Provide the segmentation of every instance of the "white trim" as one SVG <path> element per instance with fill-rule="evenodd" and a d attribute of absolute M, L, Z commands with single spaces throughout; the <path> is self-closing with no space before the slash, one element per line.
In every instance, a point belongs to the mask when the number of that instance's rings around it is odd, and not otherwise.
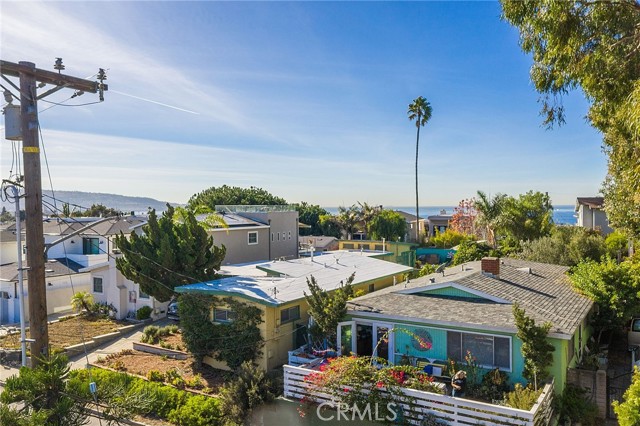
<path fill-rule="evenodd" d="M 215 228 L 208 230 L 211 232 L 223 232 L 228 233 L 233 231 L 244 230 L 268 229 L 269 229 L 269 226 L 263 225 L 258 225 L 256 226 L 252 226 L 230 227 L 225 227 Z"/>
<path fill-rule="evenodd" d="M 356 344 L 357 340 L 356 329 L 356 323 L 357 322 L 353 321 L 338 322 L 337 339 L 338 346 L 337 350 L 339 355 L 342 355 L 341 345 L 342 341 L 342 327 L 349 325 L 351 326 L 351 353 L 356 355 L 356 351 L 357 347 Z"/>
<path fill-rule="evenodd" d="M 79 272 L 90 272 L 95 270 L 98 269 L 110 266 L 110 262 L 108 261 L 106 262 L 104 262 L 88 266 L 88 267 L 81 268 L 80 267 Z"/>
<path fill-rule="evenodd" d="M 447 321 L 410 317 L 405 317 L 397 315 L 388 315 L 361 311 L 347 310 L 347 315 L 353 317 L 359 317 L 361 316 L 374 319 L 403 321 L 403 323 L 407 321 L 417 323 L 421 323 L 427 326 L 432 326 L 429 324 L 434 324 L 443 326 L 447 326 L 476 329 L 480 328 L 490 331 L 513 334 L 517 333 L 517 329 L 514 326 L 513 328 L 457 322 L 453 321 Z M 571 336 L 564 333 L 549 333 L 548 337 L 564 340 L 570 340 Z M 432 328 L 438 328 L 437 326 Z"/>
<path fill-rule="evenodd" d="M 259 235 L 258 231 L 248 231 L 247 234 L 247 239 L 248 245 L 255 245 L 259 244 Z M 250 236 L 253 234 L 255 235 L 255 242 L 253 242 L 252 244 Z"/>
<path fill-rule="evenodd" d="M 442 283 L 431 284 L 423 287 L 413 288 L 405 290 L 401 290 L 396 293 L 403 294 L 412 294 L 419 293 L 432 290 L 437 290 L 445 288 L 450 287 L 454 288 L 497 303 L 504 304 L 512 304 L 512 302 L 505 299 L 494 296 L 487 293 L 476 290 L 459 284 L 454 282 L 440 282 Z"/>
<path fill-rule="evenodd" d="M 372 357 L 378 357 L 377 353 L 378 353 L 379 342 L 378 337 L 378 328 L 387 328 L 389 333 L 387 337 L 388 341 L 387 346 L 387 362 L 394 363 L 395 343 L 394 334 L 394 324 L 391 323 L 375 322 L 374 321 L 372 331 Z M 357 326 L 357 320 L 356 323 Z"/>

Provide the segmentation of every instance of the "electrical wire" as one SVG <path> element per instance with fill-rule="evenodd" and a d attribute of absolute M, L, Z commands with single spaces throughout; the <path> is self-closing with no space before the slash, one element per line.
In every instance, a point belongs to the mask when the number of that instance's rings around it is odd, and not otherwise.
<path fill-rule="evenodd" d="M 92 105 L 101 103 L 101 101 L 97 101 L 80 104 L 66 104 L 59 102 L 48 101 L 43 99 L 40 99 L 40 101 L 51 104 L 54 106 L 76 107 L 83 106 Z M 66 100 L 61 102 L 65 102 L 73 98 L 73 96 Z M 51 108 L 47 108 L 47 109 L 40 111 L 43 112 L 47 110 Z"/>

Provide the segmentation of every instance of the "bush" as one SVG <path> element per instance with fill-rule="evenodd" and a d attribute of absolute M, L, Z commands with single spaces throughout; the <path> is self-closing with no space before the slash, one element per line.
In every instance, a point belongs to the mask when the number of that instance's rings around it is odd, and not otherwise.
<path fill-rule="evenodd" d="M 164 375 L 162 372 L 155 370 L 150 370 L 147 374 L 146 376 L 149 381 L 154 382 L 163 382 L 164 380 Z"/>
<path fill-rule="evenodd" d="M 619 426 L 635 426 L 640 424 L 640 369 L 636 367 L 634 373 L 631 386 L 627 390 L 624 395 L 624 402 L 614 402 L 613 405 L 614 410 L 618 418 Z"/>
<path fill-rule="evenodd" d="M 560 423 L 563 424 L 569 421 L 572 423 L 578 422 L 585 426 L 595 426 L 599 424 L 598 417 L 598 409 L 596 405 L 585 398 L 586 390 L 572 385 L 567 385 L 564 390 L 562 396 L 556 400 L 558 414 Z"/>
<path fill-rule="evenodd" d="M 272 400 L 275 396 L 273 390 L 273 384 L 264 371 L 256 367 L 251 362 L 247 361 L 240 366 L 237 376 L 233 380 L 226 383 L 221 387 L 219 392 L 220 398 L 220 410 L 225 421 L 225 425 L 242 425 L 246 417 L 253 408 L 264 402 Z"/>
<path fill-rule="evenodd" d="M 95 302 L 91 307 L 91 312 L 95 314 L 102 315 L 110 317 L 114 317 L 118 311 L 112 303 L 107 304 L 106 302 Z"/>
<path fill-rule="evenodd" d="M 197 395 L 189 398 L 186 403 L 175 409 L 170 412 L 168 418 L 169 421 L 179 426 L 212 426 L 220 424 L 220 413 L 219 402 L 213 398 Z"/>
<path fill-rule="evenodd" d="M 490 402 L 503 399 L 505 393 L 509 392 L 510 387 L 507 374 L 497 368 L 490 371 L 484 375 L 480 384 L 478 391 L 478 396 Z"/>
<path fill-rule="evenodd" d="M 537 391 L 530 387 L 523 387 L 520 383 L 516 383 L 514 390 L 504 395 L 504 402 L 507 406 L 518 409 L 526 410 L 530 410 L 533 406 L 542 392 L 542 390 Z"/>
<path fill-rule="evenodd" d="M 144 306 L 137 310 L 136 315 L 136 319 L 139 320 L 144 320 L 150 318 L 152 312 L 152 308 L 148 306 Z"/>
<path fill-rule="evenodd" d="M 158 326 L 151 325 L 144 328 L 142 337 L 141 338 L 141 343 L 153 344 L 157 344 L 159 340 L 160 336 L 160 330 Z"/>

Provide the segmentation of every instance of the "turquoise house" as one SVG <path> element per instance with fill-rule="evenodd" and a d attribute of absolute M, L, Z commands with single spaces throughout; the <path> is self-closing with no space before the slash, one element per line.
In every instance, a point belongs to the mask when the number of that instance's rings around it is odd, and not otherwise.
<path fill-rule="evenodd" d="M 374 355 L 398 364 L 403 357 L 419 365 L 430 365 L 436 375 L 450 359 L 462 362 L 469 351 L 479 365 L 486 370 L 497 368 L 507 373 L 511 383 L 527 383 L 522 374 L 524 362 L 512 312 L 513 304 L 517 302 L 538 325 L 550 321 L 552 325 L 548 338 L 555 348 L 550 372 L 555 378 L 556 393 L 565 388 L 567 368 L 575 366 L 590 336 L 588 317 L 593 307 L 593 301 L 573 291 L 567 275 L 568 267 L 509 259 L 486 258 L 481 261 L 472 262 L 408 282 L 404 282 L 351 300 L 348 305 L 348 320 L 338 325 L 338 337 L 342 351 L 363 355 Z"/>

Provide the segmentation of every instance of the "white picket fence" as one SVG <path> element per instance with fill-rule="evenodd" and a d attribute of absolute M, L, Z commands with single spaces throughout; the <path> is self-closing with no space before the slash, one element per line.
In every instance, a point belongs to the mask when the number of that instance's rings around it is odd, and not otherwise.
<path fill-rule="evenodd" d="M 497 425 L 546 426 L 550 424 L 552 415 L 553 382 L 544 386 L 543 391 L 533 408 L 529 411 L 474 401 L 422 391 L 403 389 L 404 394 L 412 399 L 411 407 L 403 403 L 404 418 L 415 424 L 419 424 L 425 414 L 430 413 L 450 425 Z M 300 400 L 304 398 L 319 404 L 334 401 L 334 397 L 314 389 L 304 380 L 306 376 L 317 371 L 301 367 L 284 365 L 284 397 Z"/>

